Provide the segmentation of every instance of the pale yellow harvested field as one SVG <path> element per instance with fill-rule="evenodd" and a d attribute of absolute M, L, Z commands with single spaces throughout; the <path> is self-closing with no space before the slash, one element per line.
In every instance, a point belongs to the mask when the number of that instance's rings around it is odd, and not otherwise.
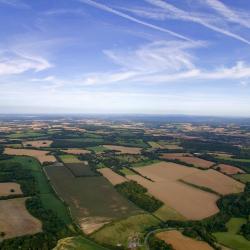
<path fill-rule="evenodd" d="M 52 155 L 47 155 L 51 152 L 47 151 L 40 150 L 28 149 L 21 149 L 9 148 L 5 148 L 4 153 L 5 154 L 9 155 L 26 156 L 30 156 L 36 158 L 40 163 L 49 162 L 56 162 L 56 158 Z"/>
<path fill-rule="evenodd" d="M 186 182 L 197 185 L 197 186 L 201 186 L 209 188 L 223 195 L 234 193 L 242 192 L 244 189 L 244 184 L 241 183 L 237 181 L 232 178 L 227 176 L 212 169 L 211 169 L 204 171 L 200 171 L 191 175 L 182 178 L 180 178 Z"/>
<path fill-rule="evenodd" d="M 165 150 L 166 149 L 170 149 L 174 150 L 178 149 L 182 149 L 182 147 L 178 145 L 174 144 L 168 144 L 164 145 Z"/>
<path fill-rule="evenodd" d="M 90 234 L 94 232 L 102 227 L 106 224 L 111 222 L 111 220 L 110 218 L 102 217 L 85 217 L 80 220 L 80 224 L 81 228 L 85 234 L 89 235 Z"/>
<path fill-rule="evenodd" d="M 52 143 L 54 141 L 50 140 L 35 140 L 33 141 L 25 141 L 22 143 L 24 147 L 38 147 L 36 148 L 45 147 L 49 147 Z"/>
<path fill-rule="evenodd" d="M 203 169 L 209 168 L 214 165 L 214 162 L 209 161 L 196 157 L 185 154 L 169 153 L 167 153 L 162 155 L 162 158 L 166 159 L 179 160 L 186 163 L 191 164 L 192 164 L 196 167 L 205 168 Z"/>
<path fill-rule="evenodd" d="M 100 173 L 114 185 L 116 185 L 124 182 L 128 180 L 124 177 L 116 173 L 109 168 L 102 168 L 98 170 Z"/>
<path fill-rule="evenodd" d="M 6 182 L 4 183 L 0 183 L 0 197 L 2 196 L 6 196 L 13 195 L 22 194 L 21 187 L 20 189 L 20 184 L 13 182 Z"/>
<path fill-rule="evenodd" d="M 159 144 L 159 143 L 153 141 L 149 141 L 148 143 L 151 147 L 155 149 L 156 148 L 158 148 L 163 149 L 164 147 L 164 146 Z"/>
<path fill-rule="evenodd" d="M 74 148 L 70 148 L 72 149 L 60 150 L 62 151 L 69 154 L 74 154 L 76 155 L 87 154 L 91 152 L 89 150 Z"/>
<path fill-rule="evenodd" d="M 170 162 L 166 162 L 162 161 L 162 162 L 152 164 L 147 166 L 134 168 L 136 171 L 140 173 L 140 174 L 149 178 L 153 180 L 154 181 L 163 181 L 167 180 L 176 181 L 186 176 L 188 176 L 194 173 L 199 173 L 197 172 L 203 171 L 196 168 L 187 167 L 182 165 Z"/>
<path fill-rule="evenodd" d="M 244 173 L 246 172 L 237 167 L 225 164 L 220 164 L 215 167 L 216 170 L 219 166 L 219 171 L 226 174 L 230 175 L 242 173 Z"/>
<path fill-rule="evenodd" d="M 198 189 L 176 181 L 167 180 L 163 182 L 152 182 L 138 175 L 130 175 L 126 178 L 137 181 L 140 184 L 148 189 L 149 193 L 156 197 L 167 205 L 168 204 L 175 210 L 186 218 L 188 219 L 199 220 L 211 216 L 219 211 L 216 205 L 216 201 L 218 200 L 218 196 Z"/>
<path fill-rule="evenodd" d="M 25 206 L 25 200 L 28 198 L 18 198 L 14 199 L 2 200 L 0 202 L 0 224 L 1 232 L 5 233 L 4 239 L 7 238 L 11 238 L 25 235 L 34 234 L 35 234 L 42 231 L 42 223 L 28 212 Z"/>
<path fill-rule="evenodd" d="M 156 235 L 159 239 L 163 240 L 167 243 L 172 245 L 175 250 L 213 250 L 213 248 L 207 243 L 203 241 L 199 241 L 185 236 L 180 232 L 176 230 L 170 230 L 172 231 L 168 231 L 157 233 Z"/>
<path fill-rule="evenodd" d="M 140 154 L 141 152 L 141 148 L 135 147 L 127 147 L 123 146 L 109 145 L 102 145 L 108 149 L 113 150 L 119 151 L 119 153 L 126 154 Z"/>
<path fill-rule="evenodd" d="M 149 193 L 165 203 L 165 204 L 170 206 L 180 214 L 184 216 L 185 218 L 190 219 L 199 220 L 211 216 L 219 211 L 216 202 L 218 200 L 219 196 L 196 188 L 188 185 L 177 180 L 182 178 L 203 171 L 198 169 L 186 167 L 178 164 L 163 162 L 158 163 L 143 167 L 137 167 L 135 170 L 154 181 L 150 181 L 138 175 L 128 175 L 126 176 L 128 179 L 137 181 L 140 184 L 148 189 Z"/>

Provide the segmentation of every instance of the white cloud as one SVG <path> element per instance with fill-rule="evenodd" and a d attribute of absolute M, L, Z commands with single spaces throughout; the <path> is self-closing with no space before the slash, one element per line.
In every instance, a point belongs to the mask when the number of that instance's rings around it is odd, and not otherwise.
<path fill-rule="evenodd" d="M 106 84 L 130 81 L 139 81 L 145 77 L 154 76 L 161 73 L 167 74 L 180 73 L 185 75 L 189 75 L 196 71 L 193 62 L 195 59 L 188 51 L 188 50 L 207 45 L 203 42 L 172 41 L 159 41 L 144 45 L 135 50 L 128 51 L 118 50 L 115 51 L 111 50 L 105 50 L 104 54 L 108 56 L 113 62 L 121 67 L 117 72 L 106 72 L 108 73 L 97 72 L 86 75 L 80 83 L 87 85 Z"/>
<path fill-rule="evenodd" d="M 12 7 L 18 8 L 25 9 L 29 8 L 29 5 L 26 4 L 19 0 L 0 0 L 0 4 L 4 4 L 8 5 Z"/>
<path fill-rule="evenodd" d="M 189 12 L 185 11 L 174 6 L 161 0 L 144 0 L 147 2 L 164 10 L 168 15 L 172 15 L 172 18 L 197 23 L 205 27 L 217 32 L 233 38 L 240 41 L 250 45 L 250 41 L 239 35 L 227 30 L 223 27 L 219 27 L 218 23 L 215 23 L 216 19 L 214 20 L 210 20 L 206 18 L 203 18 L 199 16 Z M 162 19 L 162 14 L 161 17 Z M 168 17 L 167 15 L 166 18 Z"/>
<path fill-rule="evenodd" d="M 127 69 L 134 70 L 141 72 L 145 72 L 152 73 L 162 71 L 174 72 L 179 71 L 183 69 L 192 69 L 194 66 L 192 62 L 193 56 L 186 51 L 189 49 L 205 46 L 205 42 L 195 42 L 173 41 L 158 41 L 140 47 L 134 51 L 113 51 L 107 50 L 103 52 L 117 64 Z"/>
<path fill-rule="evenodd" d="M 87 74 L 82 81 L 78 81 L 82 84 L 87 85 L 91 85 L 112 83 L 116 83 L 118 82 L 127 80 L 132 78 L 137 75 L 137 72 L 133 71 L 122 71 L 118 72 L 114 72 L 100 73 Z"/>
<path fill-rule="evenodd" d="M 205 72 L 201 74 L 201 77 L 208 79 L 235 79 L 250 78 L 250 65 L 247 65 L 246 62 L 242 61 L 238 61 L 234 66 L 226 68 L 227 67 L 223 67 L 217 70 L 210 72 Z"/>
<path fill-rule="evenodd" d="M 189 38 L 178 33 L 172 31 L 168 29 L 155 25 L 149 23 L 138 19 L 119 11 L 112 8 L 106 5 L 90 0 L 77 0 L 79 1 L 86 4 L 93 6 L 96 8 L 100 9 L 113 14 L 121 17 L 131 21 L 135 23 L 140 24 L 149 28 L 163 32 L 171 35 L 180 39 L 182 39 L 188 41 L 192 41 Z"/>
<path fill-rule="evenodd" d="M 205 0 L 204 2 L 210 6 L 212 8 L 217 11 L 220 15 L 224 16 L 227 20 L 233 23 L 236 23 L 248 28 L 250 28 L 250 14 L 243 11 L 237 11 L 230 8 L 220 1 L 216 0 Z"/>
<path fill-rule="evenodd" d="M 78 84 L 89 85 L 124 83 L 148 83 L 152 84 L 157 83 L 173 83 L 181 80 L 190 79 L 216 80 L 227 79 L 244 80 L 250 78 L 250 65 L 243 61 L 237 61 L 232 67 L 226 66 L 217 67 L 208 71 L 197 66 L 198 65 L 197 60 L 190 50 L 198 48 L 202 46 L 206 46 L 206 43 L 199 42 L 175 41 L 165 42 L 167 41 L 158 41 L 140 47 L 133 51 L 119 51 L 105 50 L 104 52 L 113 62 L 121 67 L 119 71 L 105 73 L 99 72 L 94 72 L 85 76 Z"/>
<path fill-rule="evenodd" d="M 7 75 L 20 74 L 28 70 L 41 71 L 49 68 L 53 66 L 45 59 L 39 56 L 31 55 L 16 53 L 12 51 L 11 51 L 6 52 L 5 50 L 5 53 L 0 53 L 0 75 Z"/>
<path fill-rule="evenodd" d="M 43 13 L 44 14 L 49 16 L 66 15 L 70 14 L 75 15 L 85 15 L 85 12 L 81 10 L 77 9 L 53 9 L 49 10 Z"/>

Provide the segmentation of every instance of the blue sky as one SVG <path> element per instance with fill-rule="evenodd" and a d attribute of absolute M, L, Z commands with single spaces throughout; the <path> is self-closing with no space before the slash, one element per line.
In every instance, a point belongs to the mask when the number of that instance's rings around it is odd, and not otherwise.
<path fill-rule="evenodd" d="M 231 116 L 250 116 L 250 1 L 240 0 L 83 0 L 0 0 L 0 113 L 126 113 L 220 115 Z"/>

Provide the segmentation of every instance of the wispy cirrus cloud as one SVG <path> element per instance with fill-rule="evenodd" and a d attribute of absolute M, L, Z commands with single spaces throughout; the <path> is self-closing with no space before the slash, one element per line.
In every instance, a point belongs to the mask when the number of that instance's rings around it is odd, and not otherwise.
<path fill-rule="evenodd" d="M 117 10 L 106 5 L 99 3 L 96 2 L 92 0 L 77 0 L 79 1 L 85 4 L 86 4 L 90 5 L 94 7 L 102 10 L 113 14 L 123 18 L 129 20 L 133 22 L 147 27 L 158 31 L 166 33 L 177 38 L 182 39 L 187 41 L 191 41 L 191 39 L 185 36 L 171 30 L 155 25 L 138 19 L 134 17 Z"/>
<path fill-rule="evenodd" d="M 151 4 L 154 6 L 158 7 L 162 10 L 166 12 L 166 17 L 167 19 L 169 14 L 173 16 L 170 18 L 174 18 L 180 20 L 192 22 L 197 23 L 209 29 L 235 39 L 250 45 L 250 41 L 243 37 L 230 31 L 225 29 L 225 28 L 219 26 L 218 23 L 215 23 L 216 20 L 209 20 L 206 18 L 201 18 L 201 17 L 189 12 L 176 7 L 173 5 L 168 3 L 161 0 L 145 0 L 146 2 Z M 160 18 L 162 18 L 162 14 L 161 13 Z"/>
<path fill-rule="evenodd" d="M 141 46 L 135 50 L 128 51 L 126 50 L 104 50 L 103 53 L 116 64 L 120 66 L 120 70 L 115 72 L 109 72 L 105 73 L 99 72 L 92 73 L 87 75 L 83 78 L 82 83 L 87 85 L 104 84 L 110 84 L 129 81 L 140 81 L 141 78 L 163 72 L 166 74 L 195 69 L 193 62 L 194 58 L 187 50 L 194 48 L 205 46 L 207 44 L 200 41 L 196 42 L 180 41 L 157 41 Z"/>
<path fill-rule="evenodd" d="M 74 15 L 85 15 L 85 12 L 81 10 L 77 9 L 53 9 L 43 12 L 44 15 L 52 16 L 65 15 L 71 14 Z"/>
<path fill-rule="evenodd" d="M 236 61 L 234 65 L 230 66 L 222 66 L 209 70 L 201 68 L 198 65 L 197 59 L 192 51 L 197 48 L 207 46 L 207 44 L 203 42 L 171 41 L 159 41 L 144 45 L 133 51 L 113 50 L 105 50 L 104 54 L 116 64 L 121 67 L 119 71 L 105 73 L 99 72 L 94 72 L 83 77 L 79 83 L 86 85 L 110 84 L 127 83 L 151 84 L 162 83 L 175 83 L 182 80 L 192 79 L 195 80 L 199 79 L 206 80 L 234 79 L 243 81 L 249 79 L 250 79 L 250 65 L 243 61 Z"/>
<path fill-rule="evenodd" d="M 250 28 L 250 14 L 242 10 L 241 11 L 235 10 L 225 5 L 225 4 L 218 0 L 204 0 L 206 1 L 202 2 L 206 4 L 215 10 L 218 13 L 226 18 L 226 20 L 230 22 L 239 24 L 247 28 Z"/>
<path fill-rule="evenodd" d="M 234 65 L 230 67 L 226 67 L 224 66 L 217 69 L 212 70 L 208 71 L 208 70 L 201 69 L 197 67 L 191 70 L 184 71 L 171 74 L 167 74 L 163 72 L 159 72 L 158 74 L 144 76 L 139 79 L 142 82 L 149 83 L 153 82 L 154 83 L 167 83 L 171 82 L 173 83 L 177 81 L 184 80 L 189 80 L 187 79 L 196 80 L 198 79 L 203 80 L 241 80 L 241 82 L 248 82 L 246 81 L 250 79 L 250 65 L 245 62 L 241 61 L 237 61 Z"/>
<path fill-rule="evenodd" d="M 3 4 L 8 5 L 12 7 L 24 9 L 27 9 L 31 7 L 27 4 L 22 2 L 23 1 L 17 0 L 0 0 L 0 4 Z"/>
<path fill-rule="evenodd" d="M 194 66 L 192 62 L 193 58 L 192 54 L 187 52 L 188 50 L 200 47 L 206 46 L 206 42 L 196 41 L 198 42 L 176 41 L 157 41 L 139 47 L 138 49 L 130 51 L 116 50 L 104 50 L 104 54 L 106 54 L 114 63 L 118 64 L 124 68 L 132 69 L 141 72 L 146 72 L 150 73 L 162 71 L 174 72 L 179 71 L 185 69 L 192 69 Z"/>
<path fill-rule="evenodd" d="M 40 71 L 47 69 L 53 66 L 52 65 L 52 64 L 44 58 L 41 57 L 36 55 L 30 55 L 23 53 L 19 53 L 11 51 L 6 51 L 1 53 L 0 54 L 0 75 L 11 75 L 20 74 L 25 72 L 29 70 L 33 70 L 37 72 Z"/>

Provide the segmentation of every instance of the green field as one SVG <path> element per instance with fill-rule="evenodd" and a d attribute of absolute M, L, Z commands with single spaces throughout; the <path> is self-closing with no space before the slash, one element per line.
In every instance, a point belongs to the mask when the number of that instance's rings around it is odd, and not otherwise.
<path fill-rule="evenodd" d="M 160 221 L 150 214 L 138 214 L 140 215 L 135 215 L 119 221 L 114 222 L 105 226 L 98 231 L 94 233 L 91 237 L 97 241 L 97 242 L 107 244 L 114 246 L 118 245 L 116 244 L 121 244 L 126 247 L 128 242 L 128 238 L 136 233 L 138 233 L 141 237 L 144 234 L 146 229 L 152 226 L 157 226 L 160 222 Z M 143 249 L 145 248 L 140 248 Z"/>
<path fill-rule="evenodd" d="M 161 145 L 156 142 L 153 141 L 149 141 L 148 143 L 151 147 L 155 149 L 156 148 L 161 148 Z"/>
<path fill-rule="evenodd" d="M 101 153 L 107 151 L 108 151 L 110 150 L 104 147 L 105 146 L 99 145 L 101 146 L 89 147 L 86 149 L 90 150 L 95 152 L 93 153 Z"/>
<path fill-rule="evenodd" d="M 8 144 L 7 146 L 11 148 L 22 148 L 22 144 L 16 144 L 18 143 L 14 144 Z"/>
<path fill-rule="evenodd" d="M 72 221 L 69 215 L 67 208 L 59 198 L 55 195 L 53 190 L 50 185 L 38 161 L 33 158 L 24 156 L 16 156 L 11 159 L 12 160 L 7 160 L 7 162 L 17 162 L 23 165 L 23 167 L 29 169 L 32 173 L 35 179 L 37 184 L 37 188 L 39 191 L 41 200 L 45 208 L 51 210 L 59 216 L 66 223 L 70 225 Z"/>
<path fill-rule="evenodd" d="M 46 134 L 38 132 L 28 131 L 27 132 L 13 133 L 9 135 L 7 135 L 8 138 L 13 139 L 26 138 L 30 138 L 37 137 L 46 136 Z"/>
<path fill-rule="evenodd" d="M 152 164 L 162 162 L 159 160 L 154 160 L 147 159 L 140 161 L 132 164 L 133 167 L 140 167 L 147 166 Z"/>
<path fill-rule="evenodd" d="M 121 155 L 117 155 L 117 158 L 123 161 L 131 163 L 134 163 L 148 159 L 147 158 L 147 157 L 140 155 L 135 155 L 123 154 Z"/>
<path fill-rule="evenodd" d="M 250 182 L 250 174 L 237 174 L 232 176 L 234 177 L 234 178 L 244 183 Z"/>
<path fill-rule="evenodd" d="M 228 232 L 218 232 L 213 234 L 216 238 L 219 243 L 235 250 L 243 250 L 250 249 L 250 242 L 241 235 L 237 234 L 239 231 L 241 227 L 246 221 L 246 219 L 242 218 L 231 218 L 227 224 L 226 225 Z"/>
<path fill-rule="evenodd" d="M 227 160 L 234 162 L 239 162 L 250 163 L 250 159 L 243 159 L 233 158 L 229 157 L 217 156 L 218 159 Z"/>
<path fill-rule="evenodd" d="M 63 155 L 59 155 L 59 157 L 63 162 L 64 163 L 78 163 L 82 162 L 76 157 L 78 156 L 67 154 Z"/>
<path fill-rule="evenodd" d="M 135 175 L 135 173 L 128 168 L 123 167 L 120 171 L 122 173 L 126 175 Z"/>
<path fill-rule="evenodd" d="M 54 166 L 47 166 L 45 168 L 48 175 L 59 196 L 69 205 L 73 217 L 80 225 L 80 221 L 84 218 L 92 218 L 96 217 L 100 218 L 104 218 L 108 221 L 113 219 L 122 218 L 131 215 L 136 214 L 141 211 L 131 203 L 121 196 L 114 188 L 105 178 L 101 176 L 87 177 L 79 177 L 75 178 L 67 167 L 63 166 L 58 167 Z"/>
<path fill-rule="evenodd" d="M 52 250 L 108 250 L 108 249 L 101 246 L 81 236 L 77 236 L 75 237 L 70 237 L 59 240 L 57 246 Z"/>
<path fill-rule="evenodd" d="M 179 221 L 187 220 L 183 216 L 173 209 L 165 205 L 164 205 L 156 211 L 154 213 L 155 216 L 164 221 L 171 220 L 181 220 Z"/>

